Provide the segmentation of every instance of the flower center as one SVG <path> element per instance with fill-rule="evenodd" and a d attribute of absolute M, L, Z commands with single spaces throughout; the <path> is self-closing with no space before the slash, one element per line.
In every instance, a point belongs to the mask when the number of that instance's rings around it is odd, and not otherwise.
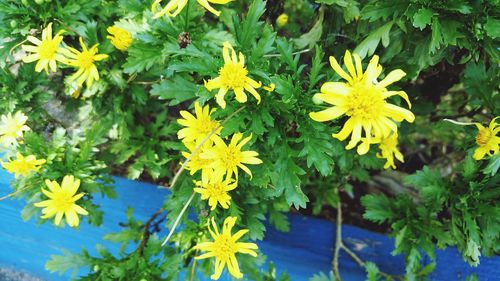
<path fill-rule="evenodd" d="M 82 51 L 78 56 L 78 66 L 85 69 L 89 69 L 93 64 L 94 62 L 94 54 L 90 52 L 86 51 Z"/>
<path fill-rule="evenodd" d="M 210 196 L 210 197 L 214 197 L 218 198 L 227 193 L 226 192 L 226 191 L 223 184 L 221 183 L 217 183 L 213 184 L 209 184 L 206 188 Z"/>
<path fill-rule="evenodd" d="M 238 88 L 243 88 L 245 85 L 248 72 L 244 66 L 240 64 L 236 63 L 227 63 L 220 69 L 219 73 L 221 81 L 225 88 L 233 89 Z"/>
<path fill-rule="evenodd" d="M 231 147 L 231 146 L 226 149 L 224 155 L 222 155 L 221 159 L 227 169 L 232 169 L 237 167 L 237 166 L 241 161 L 241 152 L 235 147 Z"/>
<path fill-rule="evenodd" d="M 229 258 L 237 252 L 236 246 L 235 242 L 231 239 L 231 237 L 226 234 L 220 234 L 214 241 L 214 249 L 216 256 L 217 257 L 222 260 L 225 261 L 229 260 Z"/>
<path fill-rule="evenodd" d="M 55 209 L 59 212 L 64 212 L 70 209 L 74 203 L 72 195 L 67 191 L 63 190 L 58 192 L 54 194 L 56 195 L 53 200 Z"/>
<path fill-rule="evenodd" d="M 382 107 L 386 102 L 382 95 L 381 91 L 377 89 L 372 85 L 367 85 L 363 82 L 358 82 L 353 84 L 353 91 L 348 95 L 346 103 L 347 111 L 346 115 L 367 120 L 371 120 L 376 119 L 380 116 Z"/>
<path fill-rule="evenodd" d="M 57 43 L 53 40 L 43 40 L 41 44 L 38 48 L 38 52 L 40 59 L 46 59 L 50 60 L 53 59 L 57 51 L 57 47 L 58 47 Z"/>
<path fill-rule="evenodd" d="M 481 146 L 485 146 L 489 141 L 492 136 L 492 135 L 491 131 L 487 128 L 482 128 L 484 129 L 479 130 L 478 134 L 476 138 L 476 143 Z"/>
<path fill-rule="evenodd" d="M 199 133 L 203 135 L 207 135 L 213 131 L 218 125 L 218 123 L 214 121 L 211 120 L 209 116 L 206 117 L 204 116 L 200 117 L 199 117 L 198 121 L 196 124 L 196 129 Z"/>

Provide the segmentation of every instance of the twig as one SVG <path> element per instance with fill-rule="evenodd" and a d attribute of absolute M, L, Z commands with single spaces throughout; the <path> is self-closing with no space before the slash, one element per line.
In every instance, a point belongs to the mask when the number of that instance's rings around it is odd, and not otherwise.
<path fill-rule="evenodd" d="M 342 228 L 341 230 L 342 222 L 342 214 L 340 197 L 338 197 L 337 208 L 336 232 L 336 236 L 335 247 L 333 263 L 333 270 L 336 280 L 337 281 L 341 281 L 341 279 L 339 271 L 339 264 L 338 262 L 340 250 L 342 243 L 342 232 L 341 234 Z M 338 190 L 335 191 L 338 193 Z"/>
<path fill-rule="evenodd" d="M 138 251 L 140 256 L 143 256 L 143 252 L 146 245 L 149 240 L 151 233 L 149 230 L 150 226 L 155 219 L 166 210 L 162 209 L 164 208 L 160 208 L 157 212 L 153 214 L 145 224 L 143 233 L 142 240 L 136 251 Z"/>
<path fill-rule="evenodd" d="M 332 261 L 333 266 L 333 270 L 336 281 L 342 281 L 340 276 L 338 258 L 339 260 L 340 249 L 344 250 L 359 266 L 365 268 L 366 263 L 344 244 L 342 238 L 342 213 L 340 196 L 338 197 L 337 208 L 336 235 L 335 248 L 333 263 Z M 404 280 L 402 277 L 394 275 L 379 271 L 379 274 L 387 278 L 394 279 L 398 279 L 402 281 Z M 336 190 L 336 191 L 338 195 L 338 190 Z"/>
<path fill-rule="evenodd" d="M 2 201 L 6 199 L 10 198 L 16 195 L 21 192 L 26 190 L 34 186 L 26 186 L 24 187 L 19 189 L 13 192 L 2 197 L 0 197 L 0 201 Z"/>
<path fill-rule="evenodd" d="M 435 121 L 443 119 L 447 121 L 449 121 L 449 119 L 454 119 L 462 117 L 471 117 L 481 112 L 482 108 L 483 107 L 479 107 L 475 109 L 474 110 L 459 114 L 454 115 L 440 116 L 435 116 L 431 117 L 431 121 Z"/>
<path fill-rule="evenodd" d="M 164 246 L 169 240 L 175 231 L 182 217 L 188 208 L 196 193 L 193 191 L 192 195 L 190 197 L 186 203 L 185 203 L 183 208 L 177 217 L 168 235 L 165 239 L 161 245 L 162 246 Z"/>
<path fill-rule="evenodd" d="M 292 53 L 292 55 L 295 55 L 309 52 L 310 51 L 312 50 L 310 49 L 306 49 Z M 267 55 L 262 56 L 264 57 L 279 57 L 282 55 L 280 54 L 269 54 Z"/>
<path fill-rule="evenodd" d="M 190 279 L 188 280 L 193 281 L 194 279 L 195 273 L 196 263 L 197 265 L 197 260 L 195 259 L 193 259 L 193 266 L 192 264 Z"/>

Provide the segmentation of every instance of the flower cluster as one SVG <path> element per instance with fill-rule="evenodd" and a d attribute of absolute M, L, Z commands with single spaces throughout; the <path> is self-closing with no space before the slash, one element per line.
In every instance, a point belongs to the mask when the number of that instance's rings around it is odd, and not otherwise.
<path fill-rule="evenodd" d="M 35 45 L 22 45 L 22 49 L 29 54 L 23 57 L 23 62 L 28 63 L 37 61 L 34 69 L 38 72 L 45 70 L 48 75 L 49 71 L 56 72 L 58 63 L 72 67 L 77 70 L 69 79 L 70 82 L 75 81 L 80 88 L 85 82 L 88 88 L 92 87 L 94 81 L 99 81 L 99 72 L 95 63 L 109 58 L 107 54 L 99 54 L 98 48 L 99 44 L 96 44 L 89 48 L 80 36 L 79 40 L 81 51 L 72 47 L 64 45 L 62 34 L 66 31 L 62 30 L 58 31 L 55 36 L 52 36 L 52 23 L 49 23 L 47 27 L 43 29 L 41 39 L 28 35 L 27 40 Z M 132 43 L 132 36 L 130 32 L 115 26 L 107 28 L 110 35 L 108 38 L 117 49 L 125 52 Z"/>
<path fill-rule="evenodd" d="M 242 149 L 251 139 L 251 135 L 245 138 L 242 133 L 235 133 L 227 144 L 221 137 L 220 133 L 222 129 L 222 124 L 211 117 L 214 110 L 207 105 L 203 107 L 198 102 L 194 103 L 195 114 L 185 111 L 180 112 L 182 118 L 177 121 L 183 128 L 178 131 L 178 137 L 190 151 L 182 153 L 187 160 L 186 167 L 192 175 L 201 170 L 201 180 L 194 181 L 195 185 L 194 192 L 201 194 L 201 200 L 207 200 L 212 211 L 220 206 L 226 210 L 232 202 L 229 192 L 236 189 L 238 185 L 238 172 L 240 168 L 251 177 L 251 171 L 245 164 L 253 165 L 262 163 L 257 152 Z M 244 249 L 258 249 L 254 243 L 239 243 L 235 242 L 247 231 L 240 230 L 235 236 L 231 236 L 231 230 L 237 218 L 227 217 L 224 223 L 223 231 L 220 235 L 212 218 L 212 222 L 215 232 L 209 230 L 215 242 L 208 242 L 197 245 L 195 249 L 210 251 L 198 258 L 216 257 L 215 273 L 211 278 L 218 279 L 223 269 L 227 264 L 230 274 L 237 278 L 241 278 L 242 274 L 239 270 L 235 256 L 236 252 L 248 253 Z M 249 248 L 245 248 L 246 244 L 253 245 Z"/>
<path fill-rule="evenodd" d="M 15 151 L 16 159 L 8 158 L 8 162 L 1 162 L 1 166 L 10 173 L 15 175 L 16 180 L 20 177 L 28 177 L 35 173 L 39 172 L 47 161 L 44 159 L 39 159 L 34 155 L 22 155 L 18 150 L 24 136 L 24 132 L 31 130 L 26 124 L 28 117 L 19 111 L 13 115 L 9 113 L 0 117 L 0 140 L 5 147 L 6 151 Z M 61 187 L 57 182 L 46 180 L 45 183 L 49 190 L 41 189 L 42 193 L 49 197 L 49 200 L 33 204 L 38 207 L 44 207 L 41 218 L 45 219 L 55 216 L 55 224 L 59 225 L 64 215 L 69 226 L 75 227 L 79 225 L 79 218 L 77 214 L 86 215 L 89 213 L 74 203 L 83 196 L 83 193 L 75 195 L 80 185 L 80 180 L 76 179 L 73 176 L 69 175 L 64 177 Z"/>
<path fill-rule="evenodd" d="M 341 131 L 331 136 L 342 141 L 351 136 L 350 142 L 346 145 L 346 149 L 357 147 L 358 154 L 362 155 L 368 152 L 371 144 L 378 143 L 382 153 L 378 155 L 388 160 L 384 168 L 395 167 L 393 154 L 398 160 L 403 161 L 402 155 L 397 149 L 397 136 L 398 128 L 396 123 L 405 120 L 411 123 L 415 118 L 414 114 L 408 110 L 390 103 L 386 100 L 390 97 L 397 95 L 403 98 L 411 108 L 411 104 L 407 95 L 404 91 L 391 91 L 386 88 L 406 75 L 402 70 L 398 69 L 391 72 L 378 83 L 377 79 L 382 73 L 382 66 L 378 64 L 379 58 L 376 54 L 370 61 L 365 71 L 363 69 L 361 59 L 357 54 L 352 54 L 346 49 L 344 60 L 348 73 L 340 66 L 334 57 L 330 57 L 330 63 L 335 72 L 348 82 L 328 82 L 322 85 L 320 93 L 315 95 L 315 99 L 325 102 L 333 106 L 319 112 L 311 112 L 310 116 L 314 121 L 323 122 L 344 116 L 348 117 Z"/>

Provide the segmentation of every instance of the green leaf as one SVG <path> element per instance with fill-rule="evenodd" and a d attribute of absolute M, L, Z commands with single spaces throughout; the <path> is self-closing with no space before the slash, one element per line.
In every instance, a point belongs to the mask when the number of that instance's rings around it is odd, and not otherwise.
<path fill-rule="evenodd" d="M 297 48 L 302 49 L 308 47 L 308 48 L 312 48 L 321 38 L 323 31 L 324 9 L 320 9 L 320 14 L 317 21 L 316 22 L 313 26 L 310 31 L 302 35 L 298 38 L 294 39 L 292 39 L 295 44 Z"/>
<path fill-rule="evenodd" d="M 487 20 L 486 25 L 485 23 L 484 28 L 488 36 L 495 39 L 496 38 L 500 37 L 500 20 L 490 17 Z"/>
<path fill-rule="evenodd" d="M 269 220 L 272 225 L 278 230 L 284 232 L 288 232 L 290 229 L 290 225 L 288 219 L 288 217 L 284 213 L 273 210 L 269 212 Z"/>
<path fill-rule="evenodd" d="M 436 52 L 439 49 L 443 42 L 443 38 L 442 34 L 441 25 L 438 20 L 435 16 L 432 21 L 432 37 L 431 42 L 429 47 L 429 51 L 431 54 Z"/>
<path fill-rule="evenodd" d="M 154 84 L 150 92 L 152 96 L 157 96 L 162 99 L 170 100 L 170 105 L 176 105 L 184 101 L 195 98 L 195 94 L 198 90 L 198 86 L 179 75 L 175 75 L 172 79 L 164 80 L 158 84 Z"/>
<path fill-rule="evenodd" d="M 144 70 L 148 70 L 154 65 L 162 61 L 163 59 L 163 55 L 158 46 L 151 45 L 146 43 L 139 42 L 133 44 L 128 50 L 129 55 L 126 62 L 123 66 L 125 73 L 131 74 L 140 72 Z"/>
<path fill-rule="evenodd" d="M 253 1 L 248 10 L 248 13 L 244 20 L 240 23 L 236 16 L 233 20 L 234 24 L 234 29 L 236 38 L 240 45 L 240 46 L 247 47 L 252 45 L 252 43 L 259 34 L 261 27 L 263 23 L 259 22 L 259 18 L 264 14 L 266 7 L 266 2 L 259 0 Z"/>
<path fill-rule="evenodd" d="M 389 45 L 390 41 L 389 37 L 391 29 L 393 25 L 393 20 L 376 29 L 375 31 L 371 32 L 369 36 L 367 37 L 355 48 L 354 53 L 357 53 L 361 58 L 365 58 L 367 55 L 369 56 L 373 55 L 378 46 L 381 40 L 383 46 L 386 47 Z"/>
<path fill-rule="evenodd" d="M 424 8 L 423 8 L 418 11 L 418 12 L 414 14 L 413 19 L 413 26 L 422 30 L 428 25 L 430 25 L 432 18 L 433 14 L 434 14 L 432 10 Z"/>
<path fill-rule="evenodd" d="M 378 223 L 381 223 L 394 217 L 391 208 L 391 200 L 383 195 L 370 195 L 362 196 L 361 201 L 362 205 L 366 208 L 365 212 L 363 215 L 364 218 Z"/>
<path fill-rule="evenodd" d="M 90 266 L 91 264 L 89 259 L 85 257 L 87 255 L 75 254 L 67 250 L 63 249 L 63 255 L 51 255 L 51 259 L 45 264 L 45 269 L 53 273 L 57 272 L 61 275 L 70 270 L 73 270 L 73 274 L 77 273 L 80 267 Z"/>
<path fill-rule="evenodd" d="M 366 262 L 365 264 L 365 268 L 367 275 L 367 281 L 377 281 L 378 279 L 379 273 L 380 271 L 376 264 L 372 262 Z"/>
<path fill-rule="evenodd" d="M 276 195 L 278 196 L 284 192 L 287 203 L 291 206 L 292 204 L 297 209 L 306 207 L 306 203 L 310 201 L 300 188 L 301 182 L 299 176 L 305 174 L 305 171 L 296 164 L 291 156 L 296 153 L 290 149 L 287 144 L 284 144 L 278 159 L 275 164 L 275 172 L 272 172 L 271 179 L 276 188 Z"/>
<path fill-rule="evenodd" d="M 491 157 L 488 165 L 483 171 L 484 174 L 489 174 L 492 176 L 496 175 L 498 171 L 500 168 L 500 153 L 497 153 L 497 154 Z"/>

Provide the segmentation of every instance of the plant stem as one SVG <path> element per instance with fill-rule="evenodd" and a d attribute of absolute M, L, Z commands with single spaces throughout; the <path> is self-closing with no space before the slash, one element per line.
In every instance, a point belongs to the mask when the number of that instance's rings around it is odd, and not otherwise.
<path fill-rule="evenodd" d="M 340 249 L 342 245 L 342 214 L 340 197 L 338 197 L 337 208 L 336 232 L 336 236 L 335 247 L 333 263 L 333 270 L 336 280 L 337 281 L 341 281 L 341 277 L 340 277 L 338 260 L 339 258 Z M 336 190 L 336 191 L 338 195 L 338 190 Z"/>
<path fill-rule="evenodd" d="M 12 197 L 23 191 L 24 191 L 34 186 L 26 186 L 24 187 L 19 189 L 2 197 L 0 197 L 0 201 L 2 201 Z"/>
<path fill-rule="evenodd" d="M 310 51 L 312 50 L 310 49 L 306 49 L 292 53 L 292 55 L 295 55 L 309 52 Z M 281 54 L 267 54 L 269 55 L 265 55 L 262 57 L 281 57 Z"/>
<path fill-rule="evenodd" d="M 141 243 L 140 244 L 137 249 L 137 252 L 138 250 L 140 256 L 143 256 L 143 252 L 146 245 L 149 240 L 151 233 L 149 230 L 150 226 L 155 219 L 165 211 L 163 208 L 160 208 L 156 213 L 152 215 L 146 223 L 144 227 L 144 229 Z"/>
<path fill-rule="evenodd" d="M 187 202 L 185 203 L 183 208 L 177 217 L 168 235 L 165 239 L 161 245 L 162 246 L 164 246 L 169 240 L 172 236 L 180 221 L 182 217 L 188 208 L 188 207 L 192 201 L 196 193 L 195 194 L 194 190 Z"/>
<path fill-rule="evenodd" d="M 333 267 L 333 270 L 336 281 L 342 281 L 340 276 L 338 258 L 339 260 L 340 249 L 344 250 L 359 266 L 364 268 L 366 265 L 366 263 L 344 244 L 342 238 L 342 213 L 340 196 L 338 196 L 337 209 L 336 232 L 336 238 L 335 245 L 334 258 L 332 263 Z M 380 275 L 392 280 L 393 279 L 398 279 L 402 281 L 404 280 L 402 277 L 388 274 L 384 272 L 379 271 Z M 336 191 L 338 195 L 338 190 L 336 190 Z"/>

